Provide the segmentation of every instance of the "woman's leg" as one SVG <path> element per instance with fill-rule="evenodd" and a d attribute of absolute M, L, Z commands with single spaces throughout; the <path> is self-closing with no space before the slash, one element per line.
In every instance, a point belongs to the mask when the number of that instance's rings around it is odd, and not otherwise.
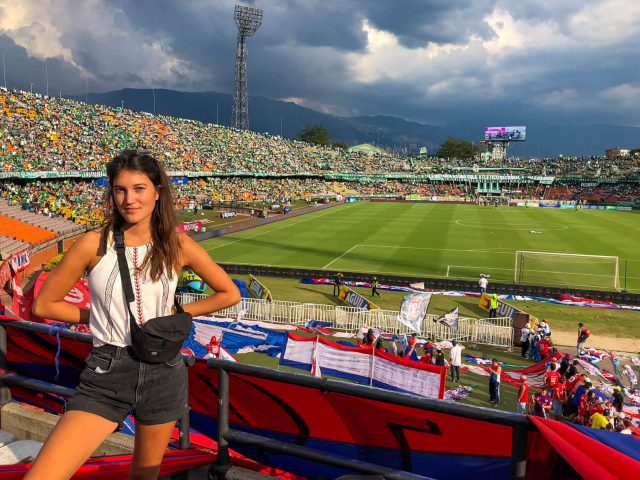
<path fill-rule="evenodd" d="M 118 424 L 95 414 L 77 410 L 64 413 L 44 444 L 31 469 L 24 478 L 29 479 L 45 479 L 49 480 L 60 479 L 69 479 L 103 442 L 116 428 Z"/>
<path fill-rule="evenodd" d="M 145 425 L 136 423 L 135 444 L 133 457 L 131 465 L 130 476 L 130 480 L 139 480 L 156 479 L 159 473 L 161 463 L 163 456 L 167 449 L 171 434 L 175 426 L 175 421 L 156 425 Z"/>

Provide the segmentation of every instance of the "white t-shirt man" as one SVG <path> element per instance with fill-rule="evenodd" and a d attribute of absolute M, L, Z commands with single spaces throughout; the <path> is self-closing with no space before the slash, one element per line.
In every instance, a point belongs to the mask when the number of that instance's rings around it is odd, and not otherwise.
<path fill-rule="evenodd" d="M 484 277 L 481 277 L 478 283 L 480 288 L 482 292 L 485 292 L 487 288 L 488 282 L 487 278 L 483 276 Z"/>
<path fill-rule="evenodd" d="M 526 342 L 528 338 L 528 336 L 531 332 L 531 330 L 529 328 L 525 327 L 521 329 L 521 337 L 520 341 L 522 342 Z"/>
<path fill-rule="evenodd" d="M 461 344 L 457 344 L 450 349 L 450 364 L 453 366 L 461 366 L 461 352 L 464 348 Z"/>

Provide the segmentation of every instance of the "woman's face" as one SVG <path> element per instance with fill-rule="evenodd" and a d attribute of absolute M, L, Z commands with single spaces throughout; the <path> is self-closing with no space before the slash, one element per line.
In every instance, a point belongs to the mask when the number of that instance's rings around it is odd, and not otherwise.
<path fill-rule="evenodd" d="M 127 224 L 137 224 L 141 222 L 149 222 L 159 196 L 159 192 L 148 176 L 142 172 L 131 170 L 122 170 L 114 179 L 112 190 L 113 197 L 117 208 Z"/>

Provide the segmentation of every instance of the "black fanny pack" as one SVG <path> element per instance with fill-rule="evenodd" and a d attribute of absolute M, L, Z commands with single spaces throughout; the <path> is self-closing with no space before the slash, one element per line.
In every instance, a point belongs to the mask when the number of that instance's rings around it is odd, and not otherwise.
<path fill-rule="evenodd" d="M 149 320 L 140 328 L 130 308 L 130 303 L 135 300 L 125 251 L 124 234 L 120 231 L 114 232 L 115 244 L 121 280 L 129 314 L 131 339 L 133 352 L 140 361 L 147 363 L 161 363 L 171 360 L 177 356 L 190 332 L 192 325 L 192 315 L 184 310 L 175 300 L 176 314 L 154 318 Z"/>

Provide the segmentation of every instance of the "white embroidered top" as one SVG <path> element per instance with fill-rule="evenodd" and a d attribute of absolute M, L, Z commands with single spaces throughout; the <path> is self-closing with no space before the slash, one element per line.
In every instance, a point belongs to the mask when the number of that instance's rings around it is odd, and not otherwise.
<path fill-rule="evenodd" d="M 115 245 L 111 241 L 105 254 L 91 271 L 88 278 L 88 283 L 90 294 L 90 325 L 94 346 L 109 344 L 117 346 L 126 346 L 131 344 L 128 312 L 120 278 Z M 164 272 L 158 281 L 153 282 L 146 272 L 139 273 L 135 267 L 141 265 L 150 246 L 150 244 L 138 247 L 126 247 L 126 253 L 135 299 L 130 306 L 136 320 L 140 326 L 150 319 L 171 314 L 178 277 L 171 271 L 171 278 Z"/>

